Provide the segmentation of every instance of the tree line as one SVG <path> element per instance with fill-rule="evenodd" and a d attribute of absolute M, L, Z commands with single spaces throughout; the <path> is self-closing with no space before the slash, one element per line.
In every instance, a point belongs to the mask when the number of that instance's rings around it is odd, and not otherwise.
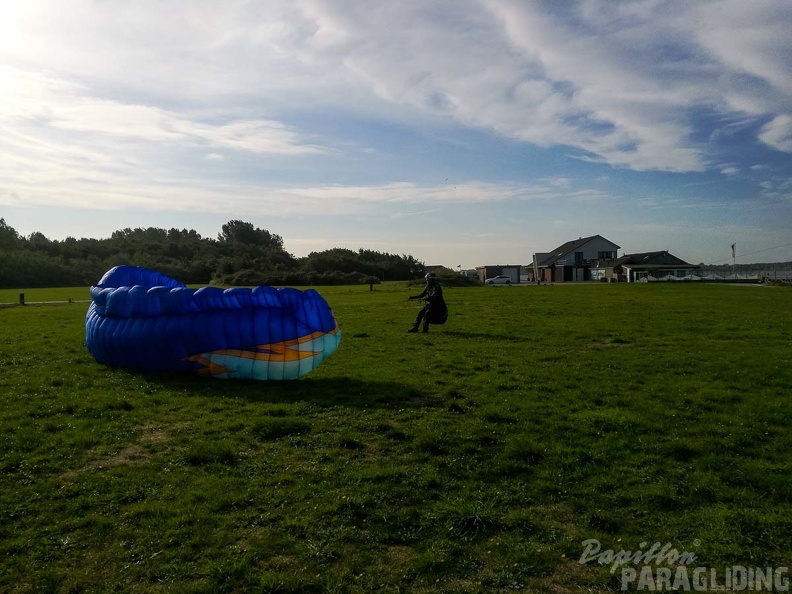
<path fill-rule="evenodd" d="M 51 240 L 38 231 L 23 237 L 0 217 L 0 288 L 71 286 L 94 285 L 108 269 L 118 265 L 131 265 L 151 268 L 186 283 L 214 284 L 222 286 L 257 285 L 321 285 L 369 283 L 385 280 L 411 280 L 424 274 L 424 264 L 410 255 L 399 255 L 364 249 L 354 250 L 335 248 L 297 258 L 285 250 L 280 236 L 241 220 L 233 220 L 223 225 L 217 238 L 203 237 L 193 229 L 127 228 L 113 232 L 110 238 L 100 239 L 67 237 L 63 240 Z"/>

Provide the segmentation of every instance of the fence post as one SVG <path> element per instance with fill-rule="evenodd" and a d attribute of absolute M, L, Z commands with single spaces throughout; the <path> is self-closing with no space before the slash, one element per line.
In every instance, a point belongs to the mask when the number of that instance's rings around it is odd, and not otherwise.
<path fill-rule="evenodd" d="M 25 305 L 25 295 L 24 293 L 20 293 L 19 296 L 19 304 L 21 305 Z"/>

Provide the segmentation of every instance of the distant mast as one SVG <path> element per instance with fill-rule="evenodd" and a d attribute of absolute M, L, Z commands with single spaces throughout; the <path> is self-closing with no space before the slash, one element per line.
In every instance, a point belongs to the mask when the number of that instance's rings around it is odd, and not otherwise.
<path fill-rule="evenodd" d="M 733 276 L 736 280 L 736 243 L 733 243 L 731 246 L 733 262 Z"/>

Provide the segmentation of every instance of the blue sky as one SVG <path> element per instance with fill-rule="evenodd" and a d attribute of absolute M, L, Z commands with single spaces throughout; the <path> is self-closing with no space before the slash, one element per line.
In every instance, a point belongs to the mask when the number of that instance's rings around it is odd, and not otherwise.
<path fill-rule="evenodd" d="M 728 262 L 735 242 L 739 262 L 792 260 L 792 4 L 787 0 L 585 0 L 565 2 L 510 0 L 402 0 L 398 2 L 343 0 L 170 0 L 64 1 L 4 0 L 0 10 L 0 217 L 24 235 L 39 231 L 51 238 L 104 237 L 123 227 L 186 227 L 214 237 L 226 221 L 239 218 L 283 236 L 286 249 L 297 256 L 337 246 L 412 254 L 428 264 L 469 267 L 485 264 L 522 264 L 568 240 L 599 233 L 622 247 L 621 253 L 666 249 L 691 262 Z"/>

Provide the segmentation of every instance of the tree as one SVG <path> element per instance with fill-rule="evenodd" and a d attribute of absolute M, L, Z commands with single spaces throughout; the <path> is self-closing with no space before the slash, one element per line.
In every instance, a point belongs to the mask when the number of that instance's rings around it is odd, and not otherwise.
<path fill-rule="evenodd" d="M 0 250 L 11 250 L 20 247 L 21 239 L 19 235 L 15 229 L 9 226 L 3 218 L 0 218 Z"/>
<path fill-rule="evenodd" d="M 250 223 L 239 220 L 232 220 L 222 226 L 222 231 L 218 235 L 218 240 L 224 244 L 240 244 L 248 246 L 258 246 L 272 249 L 283 250 L 283 242 L 280 236 L 273 234 L 266 230 L 255 227 Z"/>
<path fill-rule="evenodd" d="M 30 248 L 34 250 L 47 252 L 49 253 L 52 246 L 52 242 L 44 235 L 40 232 L 34 232 L 29 235 L 27 239 L 27 243 Z"/>
<path fill-rule="evenodd" d="M 359 256 L 356 252 L 343 248 L 335 248 L 319 252 L 312 252 L 306 257 L 305 262 L 309 269 L 320 273 L 324 273 L 338 271 L 346 273 L 357 272 L 363 272 Z"/>
<path fill-rule="evenodd" d="M 63 240 L 51 240 L 38 231 L 24 237 L 0 218 L 0 287 L 43 286 L 83 286 L 97 281 L 106 270 L 117 265 L 143 266 L 155 269 L 187 283 L 206 283 L 216 279 L 227 281 L 244 280 L 247 285 L 254 280 L 275 284 L 345 284 L 378 280 L 405 280 L 422 275 L 423 265 L 411 256 L 402 256 L 361 249 L 357 251 L 339 248 L 313 253 L 299 261 L 283 249 L 282 237 L 241 220 L 233 220 L 223 225 L 217 239 L 205 238 L 192 229 L 126 228 L 113 232 L 111 237 L 101 239 L 68 237 Z"/>

